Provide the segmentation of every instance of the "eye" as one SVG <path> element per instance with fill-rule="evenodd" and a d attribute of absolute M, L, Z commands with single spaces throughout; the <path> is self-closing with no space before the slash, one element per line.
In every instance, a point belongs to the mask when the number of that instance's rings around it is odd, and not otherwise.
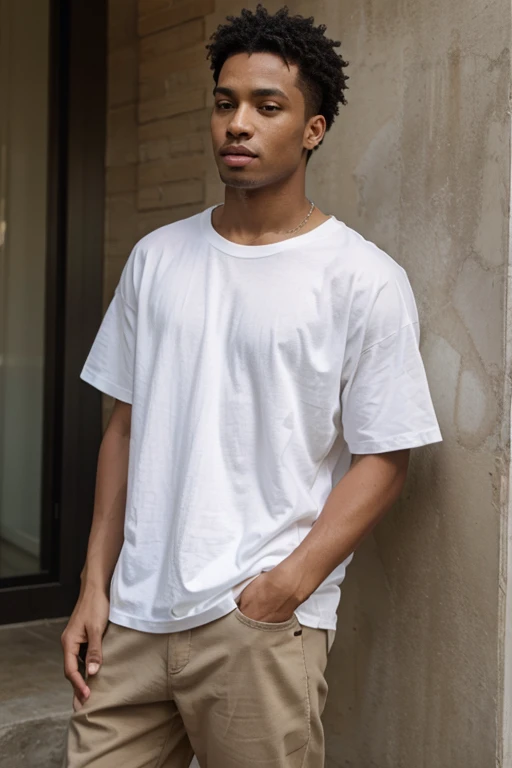
<path fill-rule="evenodd" d="M 275 105 L 264 105 L 260 108 L 263 110 L 269 112 L 274 112 L 279 111 L 282 109 L 281 108 Z"/>
<path fill-rule="evenodd" d="M 228 102 L 224 101 L 225 102 L 218 102 L 215 104 L 216 108 L 220 109 L 221 110 L 228 108 L 231 108 L 232 105 Z"/>

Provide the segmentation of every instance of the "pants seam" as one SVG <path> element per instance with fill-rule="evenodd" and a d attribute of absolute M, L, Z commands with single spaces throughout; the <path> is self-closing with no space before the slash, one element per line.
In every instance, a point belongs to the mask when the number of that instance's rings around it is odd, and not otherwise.
<path fill-rule="evenodd" d="M 305 745 L 305 750 L 303 759 L 300 767 L 303 768 L 309 747 L 311 736 L 311 708 L 310 693 L 309 678 L 304 647 L 303 635 L 301 635 L 301 648 L 306 681 L 306 706 L 308 730 L 307 739 Z"/>
<path fill-rule="evenodd" d="M 169 677 L 182 671 L 186 667 L 190 660 L 191 643 L 192 631 L 188 629 L 188 642 L 187 655 L 184 661 L 179 668 L 173 668 L 169 667 L 168 684 L 169 682 Z"/>
<path fill-rule="evenodd" d="M 170 740 L 173 735 L 172 728 L 171 728 L 162 746 L 161 751 L 153 768 L 161 768 L 162 764 L 162 758 L 165 752 L 165 749 L 169 743 Z M 181 718 L 181 713 L 177 707 L 178 714 Z M 185 728 L 185 735 L 188 740 L 188 735 Z M 183 718 L 182 721 L 183 723 Z M 190 739 L 189 742 L 190 744 Z"/>
<path fill-rule="evenodd" d="M 167 633 L 166 671 L 167 695 L 169 701 L 172 700 L 169 669 L 170 645 L 170 633 Z M 162 759 L 166 748 L 172 735 L 172 729 L 170 729 L 163 743 L 160 753 L 156 759 L 154 766 L 154 768 L 160 768 L 162 764 Z"/>
<path fill-rule="evenodd" d="M 162 758 L 164 754 L 166 746 L 167 746 L 172 735 L 172 730 L 171 728 L 165 739 L 161 749 L 160 753 L 156 759 L 156 761 L 154 764 L 154 768 L 160 768 L 162 764 Z"/>
<path fill-rule="evenodd" d="M 170 665 L 169 661 L 170 657 L 170 635 L 168 632 L 167 638 L 167 642 L 166 665 L 166 672 L 167 692 L 168 700 L 172 699 L 171 689 L 170 682 Z"/>

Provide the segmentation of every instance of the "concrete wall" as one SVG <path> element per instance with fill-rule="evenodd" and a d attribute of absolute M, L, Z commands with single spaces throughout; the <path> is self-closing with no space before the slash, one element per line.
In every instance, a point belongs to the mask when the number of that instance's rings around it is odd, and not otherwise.
<path fill-rule="evenodd" d="M 510 82 L 510 6 L 504 2 L 370 0 L 356 4 L 348 0 L 315 4 L 315 15 L 327 24 L 332 36 L 344 40 L 343 54 L 350 60 L 349 102 L 311 168 L 310 193 L 322 208 L 334 212 L 394 256 L 407 270 L 416 293 L 422 324 L 422 349 L 445 442 L 417 452 L 404 499 L 355 558 L 338 613 L 340 631 L 329 669 L 331 692 L 325 720 L 332 766 L 395 768 L 485 768 L 494 766 L 500 701 L 500 514 L 506 514 L 506 491 L 509 402 L 503 399 L 507 370 L 505 358 L 505 280 L 508 257 L 510 162 L 509 86 Z M 296 6 L 311 10 L 311 2 Z"/>
<path fill-rule="evenodd" d="M 417 297 L 422 323 L 422 348 L 445 443 L 415 453 L 404 499 L 358 552 L 343 588 L 338 635 L 328 666 L 330 691 L 325 720 L 329 768 L 492 768 L 500 749 L 504 607 L 507 561 L 500 548 L 507 517 L 509 405 L 505 291 L 508 245 L 510 168 L 509 107 L 511 21 L 509 6 L 503 0 L 487 3 L 482 0 L 360 0 L 291 1 L 288 7 L 327 24 L 330 37 L 343 40 L 342 55 L 350 61 L 348 102 L 309 168 L 309 194 L 323 211 L 333 213 L 390 253 L 407 269 Z M 131 246 L 146 231 L 222 200 L 222 190 L 209 149 L 208 119 L 212 82 L 203 47 L 208 35 L 227 15 L 257 3 L 228 0 L 111 0 L 110 89 L 105 301 L 109 300 Z"/>

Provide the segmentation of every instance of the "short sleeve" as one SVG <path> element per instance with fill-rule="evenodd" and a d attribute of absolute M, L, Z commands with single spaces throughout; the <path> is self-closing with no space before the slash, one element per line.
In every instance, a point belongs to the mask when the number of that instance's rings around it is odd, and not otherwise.
<path fill-rule="evenodd" d="M 419 325 L 415 301 L 405 273 L 400 279 L 389 281 L 378 293 L 361 332 L 358 352 L 348 358 L 353 361 L 345 372 L 345 382 L 341 392 L 342 420 L 344 437 L 352 454 L 371 454 L 417 447 L 442 440 L 431 397 L 424 367 L 419 348 Z"/>
<path fill-rule="evenodd" d="M 124 269 L 112 300 L 107 310 L 80 375 L 81 379 L 108 395 L 127 403 L 132 404 L 137 320 L 136 295 L 134 288 L 134 269 L 135 251 L 133 251 Z"/>

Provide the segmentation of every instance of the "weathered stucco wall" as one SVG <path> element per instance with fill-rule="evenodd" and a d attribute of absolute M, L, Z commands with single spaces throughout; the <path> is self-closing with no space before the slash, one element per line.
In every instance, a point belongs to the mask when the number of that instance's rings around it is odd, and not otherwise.
<path fill-rule="evenodd" d="M 311 164 L 310 193 L 323 209 L 334 212 L 396 258 L 407 270 L 416 293 L 422 324 L 422 349 L 445 444 L 416 451 L 404 499 L 354 559 L 339 610 L 339 635 L 329 667 L 330 695 L 325 719 L 331 766 L 394 768 L 481 768 L 494 766 L 500 697 L 500 513 L 504 513 L 510 404 L 502 402 L 505 379 L 505 279 L 508 253 L 509 169 L 510 6 L 504 2 L 367 0 L 359 3 L 346 1 L 293 4 L 327 24 L 331 36 L 342 40 L 344 56 L 350 60 L 348 100 L 331 134 Z"/>
<path fill-rule="evenodd" d="M 309 193 L 321 209 L 336 215 L 387 251 L 407 269 L 417 298 L 422 324 L 422 348 L 445 443 L 415 452 L 404 498 L 356 555 L 342 592 L 338 635 L 328 666 L 330 691 L 325 716 L 329 768 L 490 768 L 495 765 L 501 701 L 501 655 L 500 521 L 505 520 L 509 404 L 503 396 L 507 379 L 505 356 L 505 276 L 508 248 L 510 148 L 509 144 L 510 8 L 504 0 L 409 0 L 290 0 L 289 7 L 328 25 L 328 35 L 343 42 L 342 55 L 350 61 L 348 101 L 322 147 L 309 164 Z M 222 190 L 210 151 L 208 122 L 212 79 L 201 49 L 209 34 L 229 14 L 257 3 L 228 0 L 111 0 L 111 43 L 105 298 L 107 302 L 132 244 L 143 232 L 222 200 Z M 270 1 L 266 6 L 275 11 L 281 3 Z"/>

